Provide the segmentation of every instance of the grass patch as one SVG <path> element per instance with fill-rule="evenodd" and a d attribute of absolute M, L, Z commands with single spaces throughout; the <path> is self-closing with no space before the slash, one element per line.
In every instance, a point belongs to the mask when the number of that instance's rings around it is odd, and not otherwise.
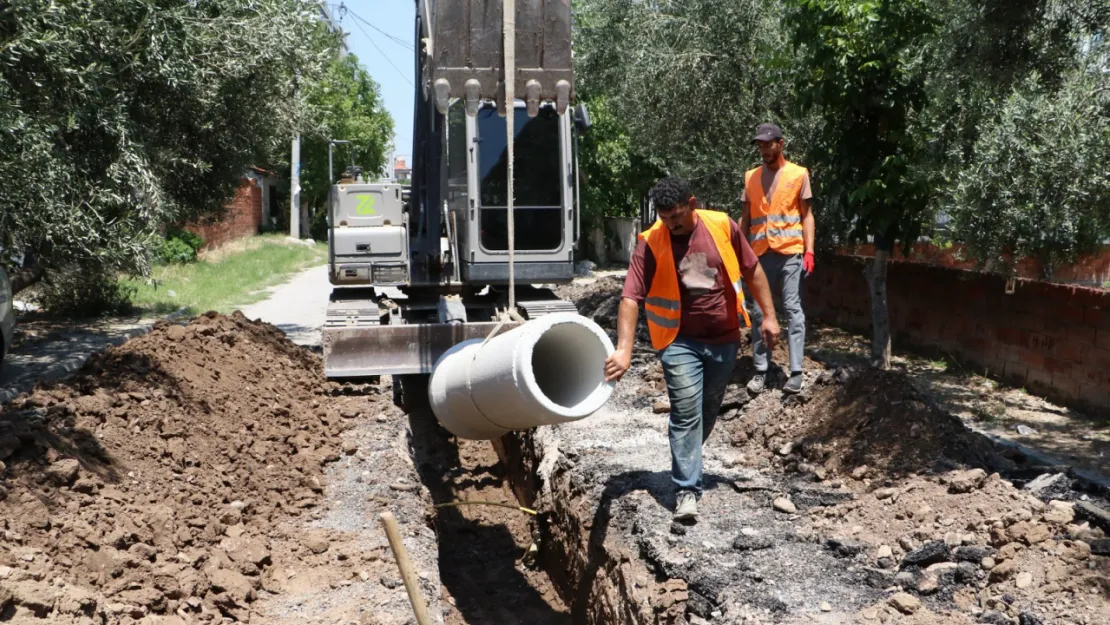
<path fill-rule="evenodd" d="M 265 289 L 280 284 L 297 271 L 320 264 L 327 259 L 327 246 L 318 244 L 313 247 L 288 242 L 283 235 L 261 235 L 231 243 L 211 253 L 203 254 L 197 262 L 183 265 L 159 265 L 154 268 L 149 280 L 126 278 L 122 280 L 125 286 L 136 289 L 131 302 L 145 313 L 163 315 L 184 308 L 189 316 L 212 310 L 227 314 L 238 308 L 265 299 Z"/>

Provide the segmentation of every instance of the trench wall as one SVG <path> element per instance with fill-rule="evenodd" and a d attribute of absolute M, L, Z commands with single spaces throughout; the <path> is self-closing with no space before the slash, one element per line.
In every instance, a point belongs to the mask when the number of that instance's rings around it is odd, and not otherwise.
<path fill-rule="evenodd" d="M 1017 280 L 1012 294 L 1006 293 L 1006 279 L 997 275 L 895 260 L 889 265 L 888 298 L 894 342 L 946 354 L 981 367 L 986 373 L 1075 408 L 1104 415 L 1110 414 L 1110 291 L 1022 279 Z M 871 332 L 870 297 L 863 271 L 868 257 L 838 255 L 820 262 L 812 276 L 805 279 L 804 304 L 807 318 L 861 332 Z"/>

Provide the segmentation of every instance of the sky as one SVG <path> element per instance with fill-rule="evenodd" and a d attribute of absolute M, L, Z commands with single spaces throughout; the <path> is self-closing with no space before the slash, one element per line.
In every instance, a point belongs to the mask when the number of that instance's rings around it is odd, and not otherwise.
<path fill-rule="evenodd" d="M 394 120 L 396 157 L 404 157 L 411 167 L 414 54 L 413 48 L 415 9 L 415 0 L 328 0 L 334 18 L 346 33 L 349 50 L 379 85 L 386 109 Z M 347 8 L 345 13 L 341 8 L 341 4 Z M 395 42 L 391 37 L 401 40 Z"/>

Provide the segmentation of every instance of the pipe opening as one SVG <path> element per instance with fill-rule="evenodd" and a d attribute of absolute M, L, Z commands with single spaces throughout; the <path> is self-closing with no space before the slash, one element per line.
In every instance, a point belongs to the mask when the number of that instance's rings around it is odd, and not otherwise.
<path fill-rule="evenodd" d="M 573 410 L 592 396 L 604 382 L 604 362 L 608 354 L 605 346 L 590 328 L 576 323 L 562 323 L 551 326 L 533 346 L 531 364 L 537 387 L 551 402 L 568 410 Z"/>

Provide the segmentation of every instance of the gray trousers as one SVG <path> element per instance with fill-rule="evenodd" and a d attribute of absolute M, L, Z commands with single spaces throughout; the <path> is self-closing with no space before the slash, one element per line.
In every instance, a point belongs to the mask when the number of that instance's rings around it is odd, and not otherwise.
<path fill-rule="evenodd" d="M 803 371 L 804 344 L 805 340 L 805 319 L 801 298 L 801 281 L 804 274 L 802 254 L 784 255 L 768 250 L 759 259 L 760 264 L 767 277 L 777 313 L 785 310 L 787 321 L 790 369 L 791 373 Z M 744 283 L 745 301 L 752 325 L 753 360 L 755 369 L 759 372 L 767 372 L 769 364 L 770 356 L 762 339 L 760 329 L 764 316 L 758 304 L 751 295 L 746 282 Z"/>

